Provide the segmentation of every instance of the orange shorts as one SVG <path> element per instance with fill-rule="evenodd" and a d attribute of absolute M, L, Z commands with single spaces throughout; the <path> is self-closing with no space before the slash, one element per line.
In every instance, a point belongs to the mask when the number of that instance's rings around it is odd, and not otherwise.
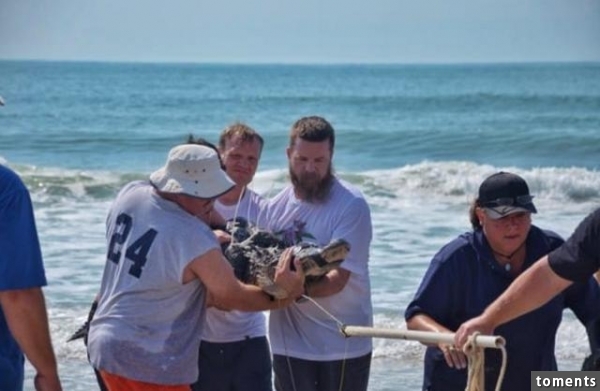
<path fill-rule="evenodd" d="M 102 378 L 109 391 L 191 391 L 190 385 L 164 385 L 142 382 L 129 379 L 103 371 L 99 371 Z"/>

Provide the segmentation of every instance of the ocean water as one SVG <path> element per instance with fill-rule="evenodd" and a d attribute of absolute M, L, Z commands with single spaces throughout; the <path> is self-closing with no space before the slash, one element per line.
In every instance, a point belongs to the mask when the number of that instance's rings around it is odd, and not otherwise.
<path fill-rule="evenodd" d="M 65 343 L 69 335 L 85 320 L 89 305 L 98 288 L 105 257 L 104 221 L 108 206 L 119 188 L 130 180 L 143 178 L 163 164 L 168 150 L 191 134 L 215 141 L 221 128 L 235 121 L 244 121 L 263 134 L 267 142 L 253 187 L 265 195 L 273 194 L 287 183 L 285 149 L 290 124 L 303 115 L 321 115 L 330 120 L 338 132 L 334 160 L 337 173 L 362 189 L 372 209 L 374 232 L 370 262 L 375 326 L 404 329 L 403 313 L 432 257 L 443 244 L 470 228 L 466 211 L 482 179 L 497 170 L 510 170 L 523 176 L 529 184 L 539 211 L 533 223 L 568 237 L 580 219 L 600 204 L 600 64 L 396 65 L 227 65 L 76 63 L 0 61 L 0 93 L 7 105 L 0 108 L 0 160 L 20 173 L 32 194 L 49 283 L 45 289 L 53 339 L 65 390 L 91 390 L 95 383 L 82 342 Z M 375 339 L 370 391 L 417 391 L 421 381 L 423 347 L 417 342 Z M 577 370 L 587 352 L 587 341 L 582 327 L 567 310 L 557 337 L 557 355 L 560 369 Z M 32 382 L 27 380 L 26 390 L 33 390 Z"/>

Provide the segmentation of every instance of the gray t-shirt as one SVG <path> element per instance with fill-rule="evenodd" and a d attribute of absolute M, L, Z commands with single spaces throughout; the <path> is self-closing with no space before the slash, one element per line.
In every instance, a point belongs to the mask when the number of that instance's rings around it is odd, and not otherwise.
<path fill-rule="evenodd" d="M 198 372 L 197 363 L 201 329 L 205 311 L 205 287 L 197 279 L 183 285 L 183 274 L 186 267 L 192 260 L 219 246 L 216 238 L 208 226 L 199 219 L 186 212 L 177 205 L 158 196 L 149 182 L 132 182 L 121 191 L 110 209 L 107 221 L 107 260 L 102 280 L 98 308 L 90 327 L 88 346 L 91 362 L 94 367 L 129 379 L 152 383 L 169 385 L 190 384 L 197 380 Z"/>
<path fill-rule="evenodd" d="M 360 191 L 346 182 L 335 179 L 329 198 L 323 203 L 314 204 L 297 199 L 291 186 L 283 190 L 270 201 L 267 210 L 268 228 L 291 245 L 303 241 L 323 246 L 336 239 L 345 239 L 351 246 L 350 252 L 340 267 L 351 272 L 350 277 L 345 286 L 340 292 L 326 297 L 313 298 L 321 308 L 308 301 L 291 304 L 283 309 L 271 311 L 269 319 L 269 336 L 273 353 L 307 360 L 324 361 L 339 360 L 360 357 L 372 351 L 372 338 L 345 338 L 339 330 L 339 326 L 329 313 L 346 325 L 372 326 L 372 309 L 369 270 L 368 266 L 372 231 L 372 227 L 369 206 Z"/>

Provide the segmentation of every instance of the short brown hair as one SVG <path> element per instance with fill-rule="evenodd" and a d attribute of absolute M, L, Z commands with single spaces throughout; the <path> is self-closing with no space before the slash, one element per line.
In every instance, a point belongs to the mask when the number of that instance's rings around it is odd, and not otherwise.
<path fill-rule="evenodd" d="M 323 118 L 318 116 L 310 116 L 308 117 L 304 117 L 296 121 L 292 126 L 290 134 L 290 146 L 294 145 L 295 141 L 299 138 L 306 141 L 315 142 L 319 142 L 329 140 L 330 144 L 330 150 L 333 151 L 335 142 L 335 133 L 331 124 Z"/>
<path fill-rule="evenodd" d="M 234 124 L 228 126 L 221 132 L 218 143 L 220 149 L 224 151 L 225 147 L 226 141 L 235 137 L 239 137 L 242 142 L 252 142 L 256 140 L 259 144 L 261 153 L 264 144 L 264 140 L 259 133 L 249 126 L 243 123 L 239 122 L 235 122 Z"/>

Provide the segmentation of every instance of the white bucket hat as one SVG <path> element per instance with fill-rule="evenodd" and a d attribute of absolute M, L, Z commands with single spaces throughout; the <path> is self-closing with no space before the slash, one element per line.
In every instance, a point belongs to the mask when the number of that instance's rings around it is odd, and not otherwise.
<path fill-rule="evenodd" d="M 183 144 L 170 149 L 166 165 L 150 175 L 150 181 L 158 190 L 168 193 L 180 193 L 203 199 L 208 199 L 218 197 L 233 188 L 234 183 L 221 168 L 221 164 L 217 152 L 209 147 L 196 144 Z"/>

